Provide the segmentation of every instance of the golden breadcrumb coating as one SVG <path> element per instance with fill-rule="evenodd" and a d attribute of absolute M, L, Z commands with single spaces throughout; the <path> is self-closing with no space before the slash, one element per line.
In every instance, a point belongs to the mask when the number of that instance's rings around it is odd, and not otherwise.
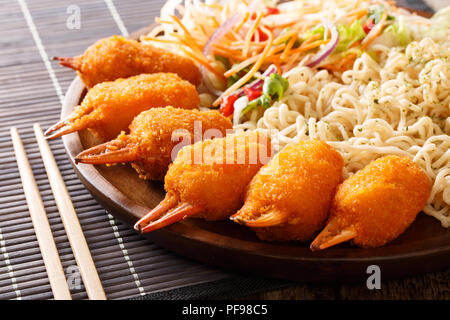
<path fill-rule="evenodd" d="M 221 136 L 226 136 L 226 129 L 232 130 L 232 124 L 230 120 L 222 115 L 217 111 L 210 111 L 188 110 L 170 107 L 164 108 L 154 108 L 143 112 L 135 118 L 130 126 L 130 134 L 125 136 L 128 144 L 135 145 L 140 159 L 131 163 L 142 179 L 163 180 L 169 165 L 176 156 L 176 152 L 186 143 L 190 144 L 194 142 L 194 126 L 196 126 L 195 133 L 203 135 L 206 130 L 217 129 Z"/>
<path fill-rule="evenodd" d="M 195 87 L 190 83 L 173 74 L 167 73 L 156 73 L 154 74 L 144 74 L 124 79 L 118 79 L 112 82 L 104 82 L 97 85 L 88 92 L 80 105 L 75 108 L 73 117 L 71 117 L 72 123 L 71 127 L 76 130 L 81 130 L 87 128 L 91 129 L 100 138 L 104 140 L 110 140 L 114 138 L 122 131 L 128 131 L 128 127 L 134 118 L 140 113 L 151 108 L 160 107 L 171 105 L 178 108 L 191 109 L 197 108 L 199 103 L 199 97 Z"/>
<path fill-rule="evenodd" d="M 115 80 L 119 78 L 126 78 L 145 73 L 158 73 L 162 72 L 175 73 L 179 76 L 197 86 L 201 81 L 201 75 L 198 68 L 193 61 L 188 58 L 178 55 L 166 50 L 149 45 L 145 45 L 137 41 L 125 38 L 121 36 L 112 36 L 107 38 L 101 39 L 92 45 L 81 55 L 74 58 L 75 68 L 86 86 L 90 88 L 99 83 Z"/>
<path fill-rule="evenodd" d="M 179 201 L 203 208 L 202 212 L 192 216 L 203 218 L 207 220 L 221 220 L 228 217 L 242 206 L 245 188 L 251 179 L 264 163 L 269 160 L 264 158 L 271 153 L 270 139 L 260 132 L 249 132 L 245 133 L 228 135 L 224 138 L 217 138 L 200 142 L 184 147 L 170 166 L 165 179 L 165 188 L 168 193 L 167 198 L 175 197 Z"/>
<path fill-rule="evenodd" d="M 324 224 L 327 218 L 331 201 L 337 186 L 342 180 L 343 159 L 340 154 L 323 141 L 311 140 L 291 144 L 282 149 L 274 158 L 257 173 L 248 186 L 244 205 L 241 209 L 232 219 L 239 221 L 240 219 L 251 220 L 266 215 L 271 215 L 280 221 L 274 226 L 252 228 L 260 239 L 271 241 L 285 241 L 296 240 L 303 241 L 311 238 Z"/>
<path fill-rule="evenodd" d="M 417 164 L 407 157 L 401 157 L 390 155 L 375 160 L 344 181 L 338 188 L 333 201 L 329 221 L 332 221 L 334 226 L 342 230 L 351 226 L 355 228 L 357 235 L 352 241 L 357 245 L 363 247 L 374 247 L 381 246 L 396 238 L 408 228 L 425 205 L 430 193 L 430 182 L 427 176 Z"/>

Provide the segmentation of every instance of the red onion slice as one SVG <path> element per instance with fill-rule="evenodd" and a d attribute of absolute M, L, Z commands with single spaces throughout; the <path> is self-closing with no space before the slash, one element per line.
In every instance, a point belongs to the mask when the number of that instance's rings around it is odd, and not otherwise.
<path fill-rule="evenodd" d="M 212 52 L 212 45 L 219 42 L 223 37 L 225 35 L 240 21 L 243 17 L 241 13 L 235 13 L 217 28 L 208 40 L 202 51 L 205 56 L 209 56 Z"/>
<path fill-rule="evenodd" d="M 239 97 L 243 96 L 244 94 L 243 88 L 246 87 L 253 90 L 257 90 L 262 89 L 263 83 L 264 83 L 264 79 L 277 71 L 277 69 L 275 65 L 271 64 L 265 71 L 262 75 L 262 79 L 257 79 L 252 82 L 249 84 L 233 92 L 231 95 L 236 95 Z"/>
<path fill-rule="evenodd" d="M 212 45 L 219 42 L 228 32 L 244 18 L 244 15 L 239 12 L 234 14 L 218 27 L 210 37 L 204 47 L 202 51 L 203 55 L 207 58 L 212 54 Z M 209 77 L 209 72 L 204 66 L 200 65 L 200 71 L 202 75 L 203 82 L 208 90 L 218 96 L 220 96 L 223 92 L 215 88 L 211 81 Z M 247 8 L 247 9 L 252 14 L 258 7 L 260 0 L 253 0 Z"/>
<path fill-rule="evenodd" d="M 337 45 L 339 41 L 339 35 L 338 31 L 336 27 L 333 23 L 327 22 L 324 23 L 325 29 L 325 33 L 327 33 L 327 29 L 331 31 L 331 38 L 329 42 L 318 52 L 311 59 L 310 58 L 308 63 L 306 63 L 306 66 L 312 68 L 316 66 L 325 59 L 333 52 Z"/>
<path fill-rule="evenodd" d="M 208 40 L 202 51 L 203 54 L 206 58 L 212 54 L 212 45 L 219 42 L 223 38 L 242 18 L 242 13 L 236 13 L 229 18 L 222 24 L 217 28 Z M 216 94 L 214 95 L 220 96 L 223 92 L 216 89 L 212 83 L 209 75 L 209 71 L 202 65 L 200 65 L 200 71 L 202 75 L 203 82 L 206 87 L 210 92 Z"/>
<path fill-rule="evenodd" d="M 254 81 L 245 87 L 249 87 L 251 89 L 256 90 L 262 88 L 262 86 L 264 82 L 264 78 L 268 77 L 271 74 L 276 72 L 277 70 L 276 66 L 272 64 L 265 70 L 265 71 L 262 75 L 262 79 L 258 79 Z"/>

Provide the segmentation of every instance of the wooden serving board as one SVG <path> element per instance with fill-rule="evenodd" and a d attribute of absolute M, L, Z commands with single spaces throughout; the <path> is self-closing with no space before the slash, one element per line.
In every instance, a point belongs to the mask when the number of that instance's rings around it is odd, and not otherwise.
<path fill-rule="evenodd" d="M 370 249 L 364 249 L 343 245 L 317 252 L 310 252 L 309 243 L 268 243 L 259 240 L 252 231 L 229 221 L 211 222 L 195 219 L 189 219 L 145 235 L 156 243 L 184 256 L 216 266 L 245 273 L 285 279 L 307 281 L 354 281 L 367 278 L 366 270 L 369 265 L 379 265 L 383 274 L 383 279 L 442 270 L 450 267 L 450 229 L 443 229 L 438 221 L 421 213 L 409 229 L 396 240 L 383 247 Z M 164 196 L 163 183 L 140 180 L 130 165 L 96 166 L 81 164 L 75 165 L 74 158 L 79 152 L 98 143 L 88 130 L 63 136 L 63 141 L 68 155 L 80 179 L 96 199 L 112 214 L 132 227 L 136 221 L 160 202 Z M 82 99 L 86 90 L 78 76 L 68 89 L 62 109 L 62 118 L 65 118 Z M 149 31 L 150 27 L 135 32 L 134 37 Z"/>

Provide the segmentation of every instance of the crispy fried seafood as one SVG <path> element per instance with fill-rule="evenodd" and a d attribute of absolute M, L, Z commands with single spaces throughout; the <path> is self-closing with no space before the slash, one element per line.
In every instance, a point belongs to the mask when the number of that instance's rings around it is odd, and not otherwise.
<path fill-rule="evenodd" d="M 174 108 L 169 106 L 165 108 L 153 108 L 143 112 L 134 119 L 130 126 L 130 134 L 121 133 L 116 139 L 101 145 L 85 150 L 76 157 L 75 161 L 84 163 L 97 164 L 108 164 L 130 162 L 141 178 L 155 180 L 163 180 L 169 165 L 176 156 L 176 153 L 182 145 L 191 144 L 194 140 L 194 133 L 202 136 L 206 133 L 225 135 L 227 130 L 233 128 L 230 120 L 222 115 L 217 111 L 203 111 Z M 218 130 L 213 132 L 212 128 Z"/>
<path fill-rule="evenodd" d="M 89 128 L 100 138 L 104 140 L 112 140 L 122 131 L 127 131 L 132 120 L 141 112 L 155 107 L 164 107 L 171 105 L 178 108 L 191 109 L 197 108 L 199 103 L 199 97 L 195 87 L 190 83 L 173 74 L 167 73 L 157 73 L 155 74 L 144 74 L 124 79 L 119 79 L 112 82 L 104 82 L 97 85 L 88 92 L 80 105 L 65 119 L 54 125 L 45 132 L 46 135 L 54 133 L 47 138 L 52 139 L 70 133 Z"/>
<path fill-rule="evenodd" d="M 195 217 L 210 220 L 221 220 L 228 217 L 242 206 L 245 187 L 260 168 L 268 161 L 271 150 L 269 138 L 260 132 L 248 132 L 246 133 L 228 135 L 224 138 L 217 138 L 196 143 L 181 149 L 172 165 L 170 166 L 165 178 L 165 188 L 167 192 L 165 199 L 148 214 L 136 223 L 135 228 L 143 233 L 158 229 L 188 217 Z"/>
<path fill-rule="evenodd" d="M 430 193 L 430 181 L 420 167 L 407 157 L 400 157 L 392 155 L 377 159 L 344 181 L 338 188 L 332 204 L 330 216 L 325 228 L 316 238 L 311 245 L 312 250 L 324 249 L 348 240 L 352 240 L 354 244 L 363 247 L 374 247 L 381 246 L 394 239 L 406 230 L 423 208 Z"/>
<path fill-rule="evenodd" d="M 113 36 L 107 38 L 101 39 L 88 48 L 83 54 L 75 57 L 55 57 L 54 59 L 59 60 L 61 65 L 76 70 L 86 86 L 90 88 L 99 83 L 115 80 L 119 78 L 126 78 L 144 73 L 156 73 L 163 72 L 176 73 L 182 78 L 197 86 L 201 81 L 201 75 L 198 68 L 193 61 L 185 57 L 178 55 L 166 50 L 149 45 L 145 45 L 137 41 L 118 36 Z"/>
<path fill-rule="evenodd" d="M 311 140 L 290 144 L 283 149 L 255 175 L 248 186 L 244 205 L 231 219 L 236 222 L 251 227 L 260 239 L 271 241 L 308 240 L 324 225 L 335 189 L 342 179 L 343 160 L 340 154 L 323 141 Z"/>

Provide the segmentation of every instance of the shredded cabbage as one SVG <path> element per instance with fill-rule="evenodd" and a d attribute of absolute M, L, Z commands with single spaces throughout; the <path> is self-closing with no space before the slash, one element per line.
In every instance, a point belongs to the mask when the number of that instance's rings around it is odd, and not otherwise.
<path fill-rule="evenodd" d="M 343 25 L 338 26 L 339 37 L 339 41 L 334 53 L 341 52 L 347 49 L 354 43 L 364 38 L 366 34 L 363 28 L 360 20 L 355 20 L 350 27 Z"/>
<path fill-rule="evenodd" d="M 384 30 L 383 35 L 386 37 L 390 37 L 391 39 L 390 43 L 394 46 L 402 46 L 404 47 L 408 45 L 412 40 L 411 32 L 409 28 L 408 28 L 406 24 L 403 16 L 399 16 L 399 17 L 396 22 L 388 27 Z"/>
<path fill-rule="evenodd" d="M 428 29 L 428 33 L 427 35 L 433 38 L 440 37 L 445 37 L 447 34 L 449 30 L 450 24 L 450 6 L 447 7 L 442 9 L 435 13 L 431 19 L 430 18 L 431 23 L 431 27 Z"/>
<path fill-rule="evenodd" d="M 325 28 L 323 25 L 319 25 L 319 26 L 309 30 L 302 35 L 300 37 L 301 41 L 305 41 L 317 34 L 321 35 L 320 36 L 319 39 L 323 39 L 324 37 Z"/>

